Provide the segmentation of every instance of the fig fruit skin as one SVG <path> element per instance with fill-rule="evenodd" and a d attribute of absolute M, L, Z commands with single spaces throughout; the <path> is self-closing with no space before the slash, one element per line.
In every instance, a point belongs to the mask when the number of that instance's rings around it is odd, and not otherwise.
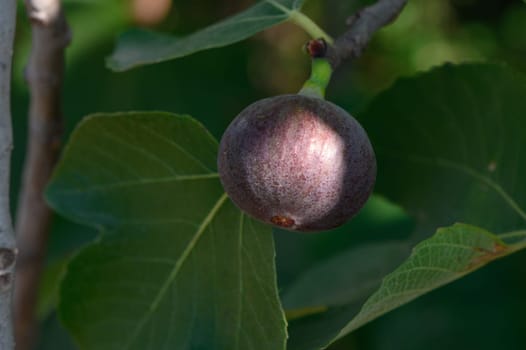
<path fill-rule="evenodd" d="M 221 183 L 232 201 L 242 210 L 258 220 L 289 230 L 307 232 L 327 230 L 340 226 L 358 212 L 363 206 L 372 192 L 376 176 L 376 161 L 374 151 L 366 133 L 359 123 L 344 110 L 332 103 L 318 98 L 301 95 L 282 95 L 260 100 L 247 107 L 234 119 L 225 132 L 219 145 L 218 166 Z"/>

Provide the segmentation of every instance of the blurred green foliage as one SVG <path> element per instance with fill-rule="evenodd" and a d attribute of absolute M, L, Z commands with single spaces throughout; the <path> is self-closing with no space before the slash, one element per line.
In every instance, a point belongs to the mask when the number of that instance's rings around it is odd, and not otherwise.
<path fill-rule="evenodd" d="M 266 96 L 297 91 L 308 74 L 309 63 L 301 49 L 308 36 L 290 24 L 281 25 L 244 42 L 225 48 L 208 51 L 178 60 L 115 74 L 104 67 L 104 59 L 111 53 L 117 34 L 134 25 L 129 0 L 64 0 L 65 10 L 73 32 L 73 40 L 67 52 L 67 65 L 63 102 L 65 121 L 64 140 L 82 117 L 89 113 L 134 110 L 158 110 L 190 114 L 199 120 L 218 138 L 234 116 L 249 103 Z M 410 0 L 406 8 L 394 24 L 380 31 L 360 59 L 341 67 L 335 76 L 326 96 L 358 117 L 368 101 L 398 77 L 414 74 L 445 62 L 489 61 L 506 63 L 526 73 L 526 7 L 520 0 L 444 0 L 440 1 Z M 373 323 L 334 345 L 331 349 L 397 350 L 430 349 L 523 349 L 525 344 L 526 324 L 514 321 L 526 312 L 524 270 L 524 253 L 499 262 L 463 280 L 429 295 Z M 403 237 L 411 228 L 411 220 L 379 199 L 370 203 L 359 217 L 341 229 L 324 236 L 303 236 L 282 232 L 276 234 L 280 284 L 284 287 L 299 273 L 315 262 L 358 242 Z M 30 28 L 21 4 L 19 13 L 14 66 L 13 101 L 15 148 L 13 156 L 12 195 L 16 203 L 26 142 L 28 96 L 23 74 L 30 45 Z M 155 25 L 155 29 L 182 34 L 191 32 L 251 5 L 248 0 L 174 0 L 172 8 L 164 21 Z M 49 246 L 50 278 L 43 292 L 46 311 L 50 308 L 50 298 L 45 291 L 62 275 L 55 269 L 82 244 L 93 239 L 95 232 L 56 217 Z M 345 18 L 370 1 L 309 0 L 304 10 L 334 37 L 344 29 Z M 72 345 L 52 314 L 42 324 L 40 349 L 71 349 Z"/>

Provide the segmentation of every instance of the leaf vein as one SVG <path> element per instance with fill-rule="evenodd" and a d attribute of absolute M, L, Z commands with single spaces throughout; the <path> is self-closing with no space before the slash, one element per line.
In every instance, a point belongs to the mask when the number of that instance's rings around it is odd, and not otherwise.
<path fill-rule="evenodd" d="M 210 224 L 217 213 L 226 201 L 228 197 L 225 192 L 218 200 L 201 223 L 198 229 L 193 236 L 179 258 L 165 281 L 159 290 L 159 292 L 153 300 L 147 312 L 141 320 L 131 335 L 127 344 L 124 348 L 129 349 L 136 338 L 144 327 L 146 323 L 152 316 L 159 306 L 163 297 L 164 297 L 170 286 L 177 277 L 184 264 L 199 240 Z"/>
<path fill-rule="evenodd" d="M 149 128 L 140 123 L 135 124 L 137 125 L 159 139 L 174 147 L 182 153 L 186 155 L 186 156 L 190 158 L 204 170 L 205 170 L 212 173 L 215 172 L 209 168 L 200 160 L 195 155 L 191 153 L 178 143 L 176 142 L 172 139 L 168 138 L 163 135 L 156 132 L 150 128 Z"/>
<path fill-rule="evenodd" d="M 202 174 L 180 175 L 171 176 L 155 178 L 142 178 L 114 183 L 96 185 L 88 187 L 65 190 L 60 191 L 61 194 L 73 194 L 86 193 L 94 191 L 101 191 L 110 190 L 143 185 L 148 185 L 181 181 L 195 181 L 220 178 L 218 173 L 212 173 L 210 174 Z"/>

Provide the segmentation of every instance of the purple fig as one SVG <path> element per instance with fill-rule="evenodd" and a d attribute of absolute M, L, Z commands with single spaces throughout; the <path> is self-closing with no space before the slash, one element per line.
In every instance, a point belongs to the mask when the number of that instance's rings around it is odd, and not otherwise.
<path fill-rule="evenodd" d="M 360 210 L 372 192 L 376 175 L 376 162 L 373 149 L 365 131 L 357 121 L 341 108 L 323 99 L 301 95 L 283 95 L 257 101 L 242 111 L 229 126 L 223 136 L 219 147 L 218 166 L 221 181 L 228 195 L 239 208 L 257 219 L 289 230 L 300 231 L 319 231 L 334 228 L 343 224 Z"/>

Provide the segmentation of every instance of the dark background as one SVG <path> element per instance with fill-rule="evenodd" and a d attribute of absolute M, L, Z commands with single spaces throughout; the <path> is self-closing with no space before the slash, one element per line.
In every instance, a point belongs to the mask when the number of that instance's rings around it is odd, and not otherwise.
<path fill-rule="evenodd" d="M 160 110 L 191 115 L 199 120 L 218 138 L 231 120 L 247 105 L 263 97 L 298 91 L 309 72 L 309 61 L 300 48 L 308 38 L 302 30 L 290 24 L 278 26 L 243 42 L 224 48 L 207 51 L 177 60 L 115 74 L 104 67 L 104 60 L 111 52 L 117 35 L 129 27 L 139 25 L 179 34 L 189 33 L 249 6 L 253 2 L 245 0 L 174 0 L 170 9 L 158 20 L 146 21 L 131 0 L 64 0 L 67 16 L 73 31 L 73 41 L 67 51 L 67 63 L 63 102 L 65 121 L 64 141 L 80 119 L 91 113 L 134 110 Z M 411 0 L 396 23 L 380 31 L 360 59 L 343 65 L 335 75 L 328 92 L 328 99 L 340 105 L 358 118 L 370 99 L 400 76 L 409 76 L 447 62 L 503 62 L 526 73 L 526 4 L 518 0 Z M 392 349 L 524 349 L 526 345 L 526 283 L 524 277 L 516 272 L 518 266 L 524 266 L 526 257 L 523 253 L 507 258 L 397 310 L 368 325 L 334 345 L 331 349 L 387 350 Z M 285 288 L 301 271 L 351 245 L 366 241 L 407 237 L 411 230 L 411 221 L 399 209 L 371 206 L 353 222 L 341 229 L 322 237 L 276 232 L 280 289 Z M 53 310 L 56 300 L 57 279 L 68 256 L 77 248 L 94 237 L 95 233 L 57 217 L 54 223 L 49 250 L 49 266 L 43 288 L 39 313 L 43 322 L 39 349 L 72 349 L 71 342 L 57 322 Z M 13 157 L 12 195 L 16 202 L 26 141 L 28 95 L 23 75 L 30 44 L 30 32 L 24 9 L 20 6 L 15 55 L 13 94 L 15 149 Z M 343 31 L 346 17 L 370 1 L 354 0 L 309 0 L 304 10 L 334 37 Z"/>

